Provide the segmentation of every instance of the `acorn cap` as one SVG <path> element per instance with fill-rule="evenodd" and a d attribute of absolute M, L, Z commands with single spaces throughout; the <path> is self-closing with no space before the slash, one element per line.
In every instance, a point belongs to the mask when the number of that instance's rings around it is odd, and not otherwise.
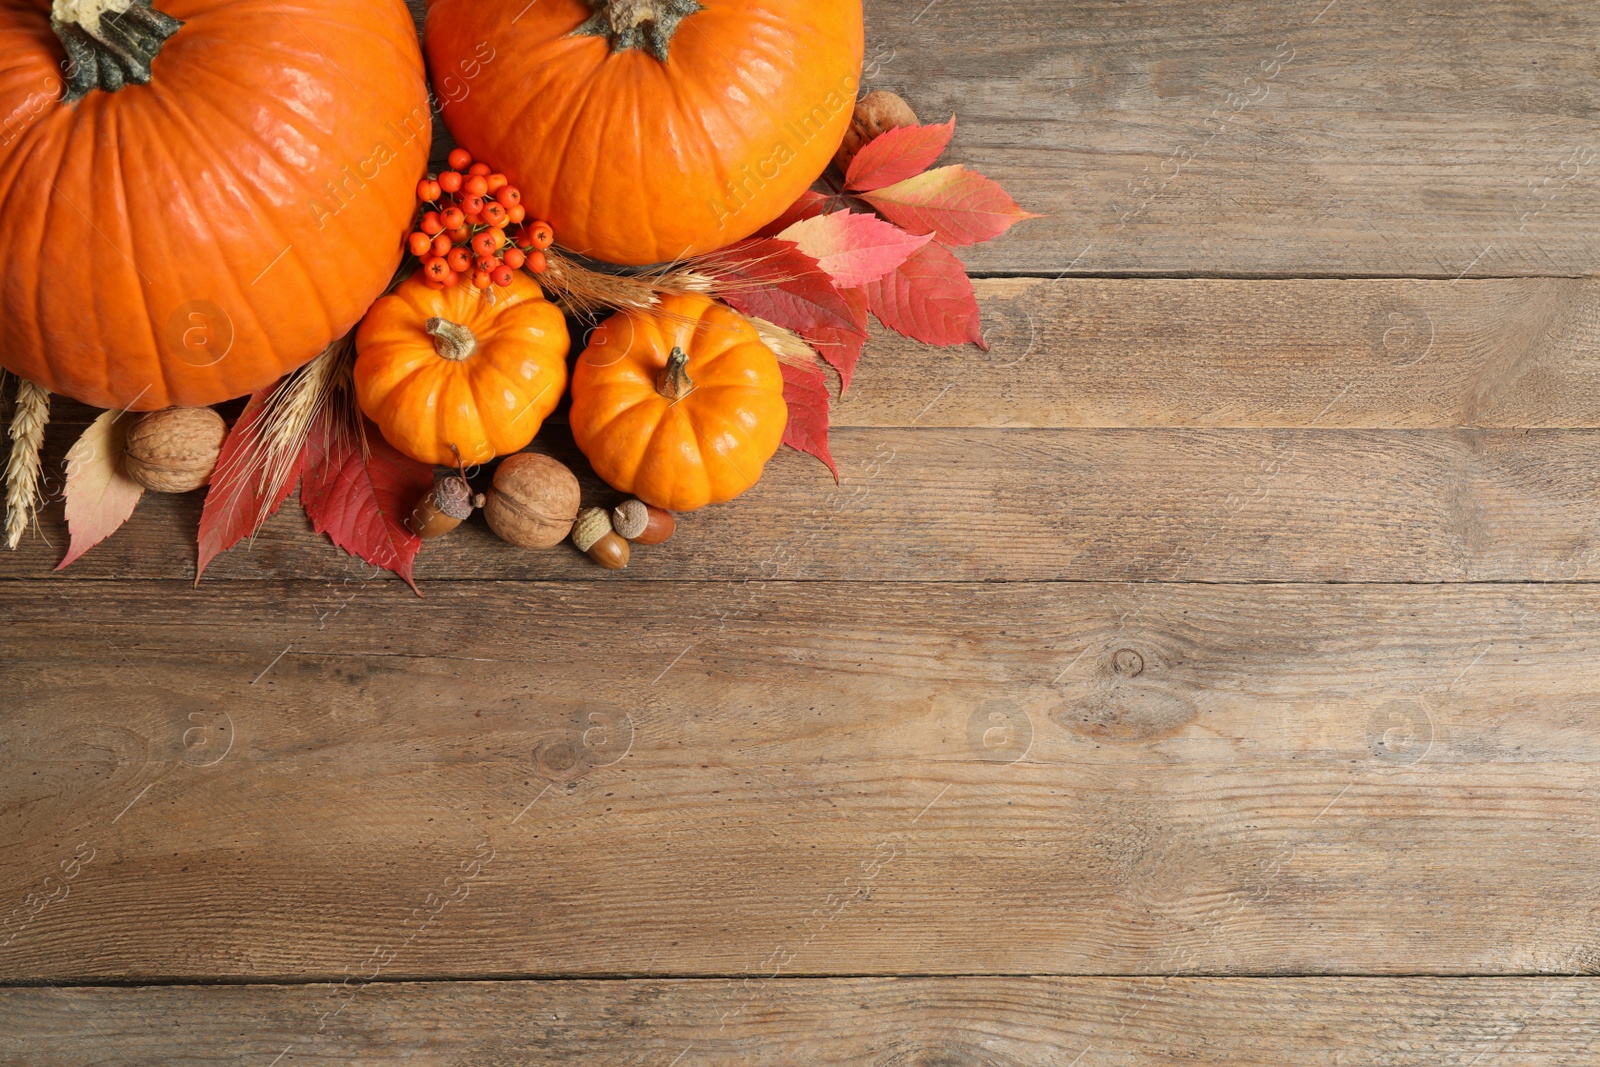
<path fill-rule="evenodd" d="M 470 486 L 457 474 L 438 479 L 434 488 L 434 503 L 441 512 L 453 519 L 464 520 L 470 517 L 474 504 L 474 498 Z"/>
<path fill-rule="evenodd" d="M 604 509 L 597 507 L 588 507 L 580 511 L 572 530 L 572 540 L 580 551 L 586 552 L 598 541 L 608 533 L 612 532 L 612 524 L 609 516 Z"/>
<path fill-rule="evenodd" d="M 647 505 L 636 499 L 630 499 L 615 507 L 612 516 L 613 529 L 621 536 L 631 541 L 644 532 L 649 522 L 649 511 Z"/>

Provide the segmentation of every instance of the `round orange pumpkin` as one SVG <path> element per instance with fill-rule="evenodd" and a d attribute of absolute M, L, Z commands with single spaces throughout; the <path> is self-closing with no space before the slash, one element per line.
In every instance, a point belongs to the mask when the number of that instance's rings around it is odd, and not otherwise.
<path fill-rule="evenodd" d="M 777 217 L 820 175 L 837 149 L 852 116 L 863 50 L 862 0 L 540 0 L 508 19 L 506 5 L 474 0 L 429 0 L 424 46 L 446 124 L 458 142 L 480 158 L 493 160 L 519 186 L 530 217 L 550 221 L 564 246 L 610 263 L 643 264 L 709 251 L 744 238 Z"/>
<path fill-rule="evenodd" d="M 509 288 L 495 288 L 492 304 L 485 291 L 462 285 L 437 290 L 426 285 L 419 271 L 373 305 L 357 332 L 354 377 L 358 404 L 393 446 L 421 462 L 452 466 L 459 462 L 479 463 L 526 447 L 559 401 L 567 384 L 566 356 L 571 345 L 564 317 L 529 276 L 519 270 Z"/>
<path fill-rule="evenodd" d="M 0 292 L 0 364 L 39 385 L 99 407 L 145 410 L 208 405 L 261 388 L 310 359 L 354 325 L 393 276 L 431 141 L 431 112 L 414 24 L 402 0 L 159 0 L 159 12 L 145 0 L 80 0 L 66 7 L 74 22 L 52 24 L 51 0 L 0 0 L 0 257 L 8 266 Z"/>
<path fill-rule="evenodd" d="M 727 307 L 700 295 L 667 296 L 655 310 L 618 312 L 595 331 L 573 374 L 570 420 L 574 439 L 600 477 L 617 489 L 668 511 L 687 511 L 731 499 L 754 485 L 781 442 L 788 418 L 778 360 L 747 321 Z"/>

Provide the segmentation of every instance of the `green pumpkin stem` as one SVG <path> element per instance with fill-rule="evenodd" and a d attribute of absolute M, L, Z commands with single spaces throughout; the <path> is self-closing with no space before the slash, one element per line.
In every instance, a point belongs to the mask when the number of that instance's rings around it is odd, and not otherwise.
<path fill-rule="evenodd" d="M 687 371 L 688 356 L 680 347 L 674 347 L 671 351 L 666 365 L 657 375 L 656 386 L 659 394 L 674 403 L 686 396 L 693 390 L 694 385 Z"/>
<path fill-rule="evenodd" d="M 152 78 L 152 62 L 165 43 L 184 23 L 153 9 L 150 0 L 53 0 L 51 23 L 67 54 L 65 103 L 74 104 L 96 88 L 114 93 L 129 84 L 147 84 Z"/>
<path fill-rule="evenodd" d="M 647 51 L 662 63 L 667 63 L 671 40 L 683 19 L 702 10 L 702 5 L 695 0 L 589 0 L 595 13 L 572 32 L 572 36 L 598 36 L 608 38 L 613 53 L 635 48 Z"/>
<path fill-rule="evenodd" d="M 436 352 L 441 358 L 452 361 L 462 361 L 473 355 L 477 349 L 477 340 L 472 331 L 466 326 L 436 316 L 428 318 L 424 325 L 425 331 L 434 338 Z"/>

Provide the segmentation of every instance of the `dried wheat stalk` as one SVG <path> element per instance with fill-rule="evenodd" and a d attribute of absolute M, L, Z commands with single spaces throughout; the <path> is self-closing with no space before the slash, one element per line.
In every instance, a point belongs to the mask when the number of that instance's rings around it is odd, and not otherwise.
<path fill-rule="evenodd" d="M 7 508 L 5 526 L 6 547 L 13 550 L 17 548 L 24 533 L 34 518 L 39 502 L 38 482 L 41 471 L 41 451 L 45 427 L 49 418 L 50 392 L 24 379 L 19 379 L 9 433 L 12 444 L 5 472 Z"/>

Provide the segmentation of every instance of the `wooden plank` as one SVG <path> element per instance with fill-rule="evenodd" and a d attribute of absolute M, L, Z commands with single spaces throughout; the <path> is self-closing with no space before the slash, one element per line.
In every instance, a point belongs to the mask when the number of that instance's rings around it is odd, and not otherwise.
<path fill-rule="evenodd" d="M 994 580 L 1349 581 L 1593 580 L 1600 577 L 1600 430 L 1001 430 L 892 428 L 839 430 L 832 446 L 843 476 L 838 488 L 815 460 L 785 449 L 759 485 L 736 502 L 685 517 L 671 543 L 637 552 L 627 575 L 648 579 Z M 200 497 L 148 498 L 125 528 L 71 567 L 72 578 L 190 578 Z M 425 548 L 416 571 L 423 580 L 508 579 L 617 580 L 566 546 L 539 553 L 499 543 L 477 518 Z M 208 578 L 360 579 L 367 568 L 314 535 L 292 504 L 267 523 L 254 542 L 224 555 L 207 570 Z M 0 560 L 0 577 L 49 579 L 65 543 L 59 504 L 50 506 L 41 536 Z M 606 504 L 622 499 L 591 476 L 579 454 L 558 435 L 549 450 L 581 472 L 587 501 Z"/>
<path fill-rule="evenodd" d="M 1336 1067 L 1357 1062 L 1416 1067 L 1492 1062 L 1499 1067 L 1526 1067 L 1583 1062 L 1592 1049 L 1600 995 L 1595 979 L 1164 979 L 1030 978 L 770 980 L 757 976 L 739 981 L 400 983 L 288 986 L 25 989 L 0 990 L 0 1004 L 19 1061 L 42 1067 L 243 1063 L 305 1062 L 508 1065 L 838 1065 L 982 1067 L 1225 1064 L 1234 1067 Z"/>
<path fill-rule="evenodd" d="M 866 88 L 898 89 L 927 120 L 960 117 L 950 161 L 966 163 L 999 180 L 1029 209 L 1048 214 L 964 255 L 975 270 L 1020 273 L 1101 272 L 1431 276 L 1593 275 L 1600 260 L 1589 221 L 1600 215 L 1600 149 L 1591 118 L 1600 108 L 1600 9 L 1585 0 L 1438 2 L 1431 0 L 1277 0 L 1221 7 L 1203 0 L 1148 2 L 1023 0 L 998 19 L 984 0 L 868 1 Z"/>
<path fill-rule="evenodd" d="M 835 428 L 923 427 L 928 428 L 1314 427 L 1326 429 L 1600 427 L 1600 282 L 1565 279 L 1505 279 L 1452 282 L 1411 280 L 1068 279 L 979 279 L 976 283 L 990 349 L 928 347 L 876 326 L 851 389 L 833 408 Z M 53 415 L 62 447 L 96 412 L 58 397 Z M 550 422 L 552 437 L 565 436 L 565 407 Z"/>
<path fill-rule="evenodd" d="M 13 582 L 3 603 L 7 708 L 0 837 L 0 974 L 48 982 L 170 978 L 337 979 L 382 963 L 383 976 L 734 975 L 779 965 L 783 974 L 998 973 L 1568 973 L 1588 968 L 1600 828 L 1597 788 L 1600 613 L 1587 589 L 1571 586 L 1242 586 L 773 583 L 468 584 L 435 587 L 427 603 L 353 583 L 227 583 L 195 595 L 176 583 L 78 583 L 68 591 Z"/>
<path fill-rule="evenodd" d="M 1389 280 L 997 279 L 977 282 L 990 350 L 932 348 L 877 329 L 850 391 L 835 410 L 835 425 L 854 427 L 1306 427 L 1333 428 L 1589 427 L 1600 425 L 1600 282 L 1554 279 L 1519 279 L 1453 282 Z"/>

